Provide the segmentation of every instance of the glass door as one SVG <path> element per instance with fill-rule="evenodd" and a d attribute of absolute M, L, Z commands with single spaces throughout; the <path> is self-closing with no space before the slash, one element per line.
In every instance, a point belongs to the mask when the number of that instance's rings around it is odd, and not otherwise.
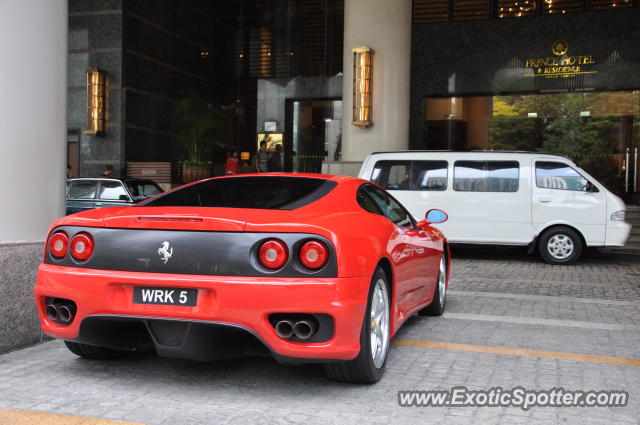
<path fill-rule="evenodd" d="M 426 143 L 428 149 L 477 150 L 510 150 L 544 152 L 568 156 L 612 191 L 628 201 L 637 198 L 640 188 L 639 161 L 640 149 L 640 91 L 621 91 L 617 92 L 575 92 L 538 94 L 426 99 Z"/>
<path fill-rule="evenodd" d="M 326 160 L 333 161 L 339 159 L 340 151 L 342 111 L 342 100 L 293 100 L 287 119 L 291 121 L 291 126 L 286 127 L 291 130 L 288 156 L 290 160 L 290 169 L 294 172 L 321 173 L 322 162 Z"/>

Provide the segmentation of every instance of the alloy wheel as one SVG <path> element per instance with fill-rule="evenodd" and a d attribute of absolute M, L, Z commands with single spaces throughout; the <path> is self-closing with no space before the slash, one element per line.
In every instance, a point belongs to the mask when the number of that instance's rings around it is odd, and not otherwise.
<path fill-rule="evenodd" d="M 386 283 L 381 279 L 377 279 L 372 295 L 370 319 L 370 337 L 371 353 L 375 367 L 380 368 L 384 363 L 388 349 L 389 341 L 389 301 Z"/>

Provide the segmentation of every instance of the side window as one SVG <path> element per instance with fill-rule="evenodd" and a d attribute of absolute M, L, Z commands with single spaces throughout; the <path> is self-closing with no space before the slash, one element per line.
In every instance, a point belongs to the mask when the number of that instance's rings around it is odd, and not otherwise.
<path fill-rule="evenodd" d="M 519 187 L 519 165 L 517 161 L 456 161 L 454 165 L 454 173 L 453 186 L 455 191 L 489 192 L 517 192 Z"/>
<path fill-rule="evenodd" d="M 414 161 L 411 174 L 412 186 L 412 190 L 430 190 L 443 191 L 447 189 L 448 166 L 447 161 Z"/>
<path fill-rule="evenodd" d="M 95 197 L 97 186 L 97 181 L 73 181 L 70 185 L 68 192 L 67 197 L 71 199 L 94 199 Z"/>
<path fill-rule="evenodd" d="M 558 189 L 563 190 L 582 191 L 586 190 L 588 181 L 584 177 L 571 167 L 565 164 L 557 162 L 542 162 L 536 162 L 536 185 L 541 188 Z"/>
<path fill-rule="evenodd" d="M 398 226 L 411 228 L 415 226 L 415 222 L 409 212 L 404 209 L 400 204 L 387 193 L 372 185 L 365 185 L 364 190 L 370 197 L 373 202 L 383 215 Z"/>
<path fill-rule="evenodd" d="M 389 190 L 445 190 L 447 183 L 447 171 L 448 163 L 445 161 L 379 161 L 375 164 L 372 176 L 372 181 Z"/>
<path fill-rule="evenodd" d="M 99 199 L 105 200 L 128 200 L 129 198 L 123 186 L 120 182 L 114 181 L 101 181 Z M 122 199 L 121 196 L 125 196 L 127 198 Z"/>
<path fill-rule="evenodd" d="M 378 161 L 375 165 L 371 180 L 384 188 L 391 190 L 409 190 L 411 161 Z"/>
<path fill-rule="evenodd" d="M 360 206 L 365 210 L 371 213 L 381 215 L 380 211 L 373 200 L 371 198 L 369 194 L 364 190 L 361 185 L 357 193 L 357 201 Z"/>

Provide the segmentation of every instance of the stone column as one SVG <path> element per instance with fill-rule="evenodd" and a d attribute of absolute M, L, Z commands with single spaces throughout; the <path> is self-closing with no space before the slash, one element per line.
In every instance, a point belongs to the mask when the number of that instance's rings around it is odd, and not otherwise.
<path fill-rule="evenodd" d="M 6 297 L 0 304 L 0 318 L 12 317 L 12 320 L 0 320 L 0 352 L 40 341 L 40 332 L 32 293 L 36 269 L 42 258 L 42 247 L 50 222 L 64 214 L 66 165 L 66 77 L 67 55 L 67 0 L 20 0 L 16 1 L 0 1 L 0 51 L 3 55 L 0 70 L 0 193 L 2 197 L 0 212 L 0 294 Z"/>
<path fill-rule="evenodd" d="M 342 130 L 342 161 L 362 161 L 370 152 L 408 149 L 409 142 L 410 72 L 412 0 L 345 0 L 344 54 L 343 107 L 344 112 Z M 353 79 L 353 57 L 352 48 L 366 46 L 374 49 L 373 60 L 372 116 L 373 126 L 368 128 L 360 128 L 352 125 Z"/>

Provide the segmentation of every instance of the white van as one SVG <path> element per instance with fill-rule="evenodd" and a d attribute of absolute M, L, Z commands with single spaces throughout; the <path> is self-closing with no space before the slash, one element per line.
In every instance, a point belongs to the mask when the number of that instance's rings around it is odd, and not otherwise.
<path fill-rule="evenodd" d="M 365 159 L 359 173 L 360 178 L 370 180 L 385 188 L 395 197 L 416 217 L 421 217 L 432 207 L 448 212 L 449 220 L 439 226 L 451 243 L 463 243 L 515 245 L 528 245 L 533 249 L 538 249 L 545 261 L 555 264 L 571 264 L 579 258 L 584 246 L 623 246 L 629 235 L 631 226 L 625 222 L 625 203 L 568 158 L 556 155 L 527 152 L 477 151 L 469 152 L 426 151 L 375 152 Z"/>

